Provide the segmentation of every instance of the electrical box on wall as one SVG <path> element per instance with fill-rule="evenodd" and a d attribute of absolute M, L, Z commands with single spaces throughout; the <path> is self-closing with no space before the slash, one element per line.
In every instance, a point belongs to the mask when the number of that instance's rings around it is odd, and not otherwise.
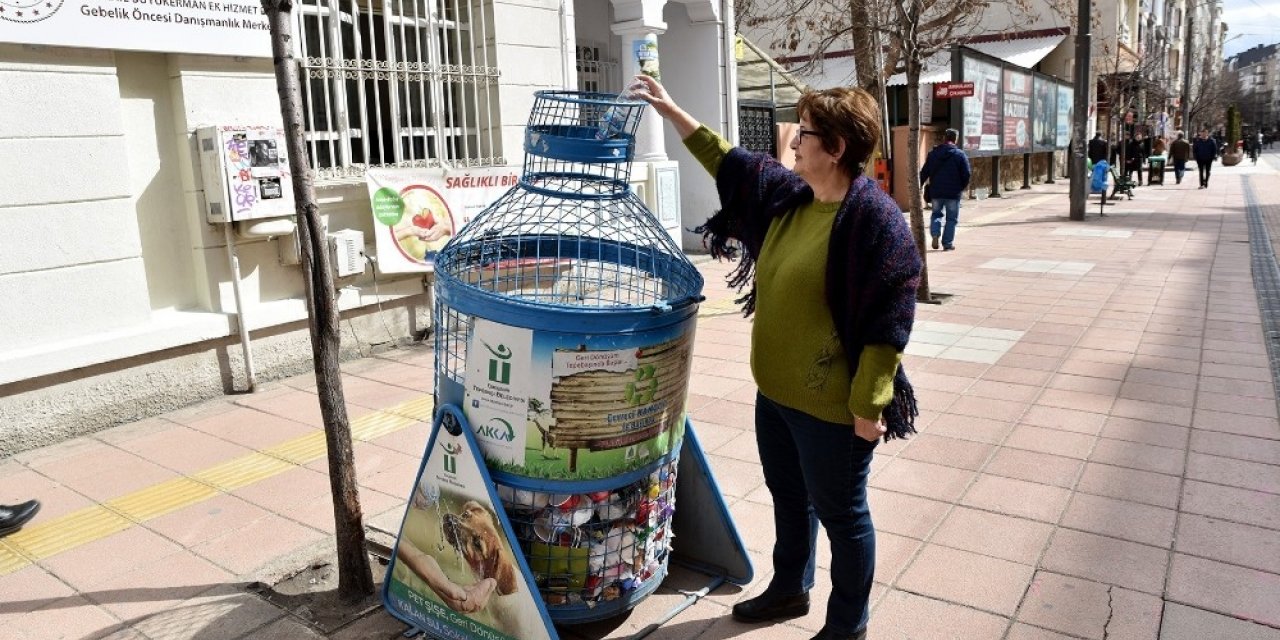
<path fill-rule="evenodd" d="M 365 265 L 363 233 L 358 230 L 344 229 L 328 234 L 332 267 L 336 276 L 340 278 L 358 275 L 364 272 Z"/>
<path fill-rule="evenodd" d="M 203 127 L 196 130 L 197 143 L 204 185 L 207 221 L 211 223 L 225 223 L 295 215 L 291 176 L 283 132 L 275 127 L 231 125 Z"/>

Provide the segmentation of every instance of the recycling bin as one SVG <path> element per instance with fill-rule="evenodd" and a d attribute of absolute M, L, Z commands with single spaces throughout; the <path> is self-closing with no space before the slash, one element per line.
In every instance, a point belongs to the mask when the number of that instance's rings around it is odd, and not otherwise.
<path fill-rule="evenodd" d="M 703 284 L 701 275 L 629 186 L 636 127 L 645 104 L 605 94 L 562 91 L 538 91 L 523 141 L 526 154 L 520 182 L 463 228 L 436 257 L 435 345 L 437 402 L 463 409 L 548 613 L 556 623 L 588 622 L 623 612 L 656 588 L 667 572 L 675 499 L 676 465 L 685 426 L 685 406 L 697 312 Z"/>

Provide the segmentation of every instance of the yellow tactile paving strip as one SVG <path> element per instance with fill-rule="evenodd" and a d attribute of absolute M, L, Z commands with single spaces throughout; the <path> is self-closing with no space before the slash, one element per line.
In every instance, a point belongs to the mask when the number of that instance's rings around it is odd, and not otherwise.
<path fill-rule="evenodd" d="M 33 563 L 122 531 L 130 527 L 296 468 L 324 457 L 327 449 L 323 431 L 316 431 L 289 441 L 224 462 L 190 475 L 173 479 L 24 529 L 0 540 L 0 575 L 12 573 Z M 408 427 L 419 421 L 430 422 L 434 406 L 432 397 L 427 395 L 351 420 L 352 440 L 366 442 Z"/>
<path fill-rule="evenodd" d="M 699 306 L 698 317 L 711 317 L 735 314 L 741 314 L 741 307 L 735 302 L 736 296 L 732 296 L 705 303 Z"/>

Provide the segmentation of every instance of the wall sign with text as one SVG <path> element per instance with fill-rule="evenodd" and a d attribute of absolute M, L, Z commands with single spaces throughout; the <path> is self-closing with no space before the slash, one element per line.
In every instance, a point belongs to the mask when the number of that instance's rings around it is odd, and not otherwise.
<path fill-rule="evenodd" d="M 271 53 L 268 22 L 260 4 L 251 0 L 83 0 L 79 3 L 60 0 L 0 0 L 0 41 L 9 43 L 143 51 L 257 57 L 269 57 Z"/>

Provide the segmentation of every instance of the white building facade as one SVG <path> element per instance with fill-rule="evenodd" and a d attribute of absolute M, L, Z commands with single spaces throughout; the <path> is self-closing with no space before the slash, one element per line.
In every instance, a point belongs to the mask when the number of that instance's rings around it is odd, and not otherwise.
<path fill-rule="evenodd" d="M 8 239 L 0 265 L 0 456 L 249 387 L 238 323 L 243 317 L 259 382 L 306 371 L 311 367 L 302 278 L 290 224 L 261 227 L 210 223 L 195 133 L 203 127 L 233 125 L 280 126 L 281 117 L 264 18 L 253 1 L 120 0 L 74 5 L 32 0 L 4 0 L 0 29 L 0 163 L 6 173 L 0 193 L 0 233 Z M 363 173 L 368 167 L 449 167 L 461 171 L 503 166 L 519 173 L 524 128 L 535 91 L 586 85 L 615 93 L 635 67 L 635 41 L 656 38 L 664 82 L 698 118 L 734 137 L 735 107 L 732 56 L 732 3 L 726 0 L 420 0 L 300 0 L 295 11 L 308 145 L 321 211 L 330 232 L 361 231 L 372 256 L 374 224 Z M 337 280 L 346 358 L 423 336 L 430 324 L 429 276 L 380 272 L 371 260 L 360 273 Z M 652 209 L 675 216 L 669 227 L 690 247 L 697 243 L 685 232 L 714 211 L 715 191 L 701 169 L 650 111 L 632 179 Z M 658 185 L 652 176 L 673 167 L 684 176 Z"/>

